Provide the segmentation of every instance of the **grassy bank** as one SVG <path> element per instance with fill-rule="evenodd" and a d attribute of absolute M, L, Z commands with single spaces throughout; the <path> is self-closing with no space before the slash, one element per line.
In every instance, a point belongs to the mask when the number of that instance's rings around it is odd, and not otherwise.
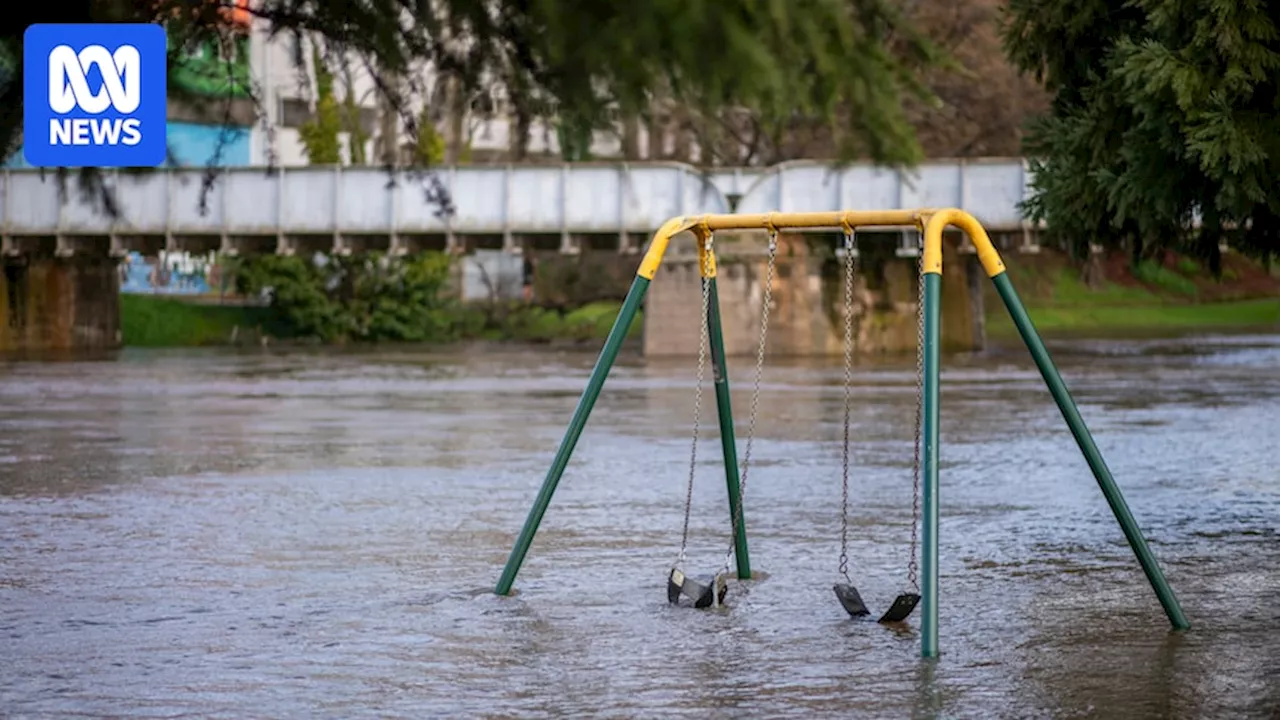
<path fill-rule="evenodd" d="M 1028 312 L 1037 328 L 1046 333 L 1079 335 L 1096 334 L 1144 334 L 1215 329 L 1235 329 L 1258 328 L 1280 325 L 1280 299 L 1257 300 L 1213 303 L 1194 305 L 1087 307 L 1069 308 L 1055 307 L 1045 308 L 1029 307 Z M 992 337 L 1012 337 L 1017 333 L 1001 305 L 987 314 L 987 330 Z"/>
<path fill-rule="evenodd" d="M 1074 335 L 1161 334 L 1216 329 L 1264 328 L 1280 325 L 1280 283 L 1258 265 L 1238 256 L 1226 256 L 1222 278 L 1216 280 L 1196 262 L 1170 254 L 1159 261 L 1146 261 L 1134 269 L 1124 256 L 1113 256 L 1094 265 L 1092 281 L 1086 284 L 1081 271 L 1055 252 L 1040 255 L 1008 257 L 1008 273 L 1038 328 L 1047 334 Z M 1012 337 L 1016 332 L 997 295 L 990 289 L 984 299 L 988 334 L 994 338 Z"/>
<path fill-rule="evenodd" d="M 202 304 L 185 299 L 176 299 L 150 295 L 121 294 L 121 320 L 124 345 L 139 347 L 194 347 L 256 342 L 264 334 L 278 340 L 292 340 L 277 329 L 267 308 L 247 306 Z M 602 342 L 609 332 L 621 306 L 621 302 L 597 302 L 566 312 L 521 304 L 497 306 L 459 306 L 446 311 L 449 325 L 455 329 L 453 336 L 441 338 L 442 342 L 485 340 L 535 343 Z M 638 338 L 642 327 L 642 314 L 632 325 L 628 339 Z"/>
<path fill-rule="evenodd" d="M 196 304 L 190 301 L 151 295 L 121 294 L 121 326 L 124 345 L 140 347 L 183 347 L 225 345 L 257 333 L 257 328 L 269 329 L 268 316 L 264 308 L 229 305 Z"/>
<path fill-rule="evenodd" d="M 621 308 L 621 302 L 602 301 L 592 303 L 566 312 L 534 306 L 518 304 L 495 308 L 474 306 L 458 311 L 468 313 L 473 319 L 463 324 L 470 330 L 463 333 L 462 340 L 478 339 L 495 341 L 544 342 L 578 341 L 583 342 L 604 342 Z M 639 312 L 629 331 L 628 339 L 639 338 L 643 324 L 643 312 Z"/>
<path fill-rule="evenodd" d="M 1060 254 L 1048 251 L 1037 255 L 1012 254 L 1006 258 L 1009 274 L 1037 327 L 1047 334 L 1083 336 L 1172 334 L 1202 330 L 1280 327 L 1280 280 L 1236 254 L 1225 257 L 1222 279 L 1214 279 L 1195 262 L 1172 256 L 1134 268 L 1120 255 L 1095 264 L 1087 284 L 1081 271 Z M 273 313 L 267 308 L 200 304 L 185 300 L 143 295 L 121 295 L 123 339 L 127 346 L 170 347 L 257 343 L 263 334 L 277 340 L 292 341 L 273 321 Z M 454 305 L 431 310 L 433 325 L 441 328 L 440 343 L 476 341 L 599 345 L 605 339 L 620 309 L 619 301 L 602 301 L 565 312 L 516 302 L 496 305 Z M 1015 329 L 989 283 L 985 300 L 988 336 L 996 340 L 1015 336 Z M 640 337 L 642 317 L 631 326 L 629 339 Z"/>

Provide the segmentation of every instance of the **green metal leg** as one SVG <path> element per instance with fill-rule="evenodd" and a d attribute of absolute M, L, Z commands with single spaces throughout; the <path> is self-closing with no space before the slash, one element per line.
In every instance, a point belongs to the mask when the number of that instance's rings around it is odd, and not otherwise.
<path fill-rule="evenodd" d="M 939 515 L 938 463 L 939 455 L 939 369 L 941 274 L 925 273 L 922 279 L 924 283 L 924 368 L 922 423 L 923 456 L 922 461 L 923 478 L 922 567 L 921 588 L 922 592 L 921 657 L 930 658 L 938 656 L 938 579 L 939 545 L 938 541 Z"/>
<path fill-rule="evenodd" d="M 1098 484 L 1173 627 L 1180 630 L 1189 629 L 1190 625 L 1180 605 L 1150 549 L 1061 377 L 1010 281 L 1004 272 L 992 278 L 995 286 L 1084 456 Z"/>
<path fill-rule="evenodd" d="M 508 595 L 520 567 L 526 555 L 590 413 L 638 311 L 650 281 L 638 275 L 634 280 L 600 354 L 550 468 L 506 563 L 495 590 L 498 595 Z"/>
<path fill-rule="evenodd" d="M 714 383 L 728 496 L 731 525 L 734 529 L 734 545 L 738 578 L 749 579 L 751 574 L 744 514 L 739 516 L 741 497 L 739 470 L 734 427 L 718 297 L 717 281 L 714 277 L 709 279 L 708 318 L 711 357 L 714 374 Z M 733 524 L 736 517 L 738 521 L 735 528 Z"/>

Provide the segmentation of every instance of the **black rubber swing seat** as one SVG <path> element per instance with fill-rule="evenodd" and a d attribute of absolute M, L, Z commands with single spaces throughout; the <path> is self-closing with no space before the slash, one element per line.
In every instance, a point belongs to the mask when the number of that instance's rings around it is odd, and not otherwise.
<path fill-rule="evenodd" d="M 700 582 L 689 578 L 679 569 L 673 568 L 669 576 L 667 589 L 669 603 L 678 606 L 682 595 L 690 600 L 694 608 L 702 609 L 714 605 L 722 605 L 727 591 L 727 583 L 722 576 L 716 576 L 705 582 Z"/>
<path fill-rule="evenodd" d="M 842 583 L 834 585 L 833 589 L 836 595 L 843 608 L 853 617 L 861 617 L 869 615 L 870 613 L 856 588 L 850 584 Z"/>
<path fill-rule="evenodd" d="M 915 593 L 903 593 L 897 597 L 889 609 L 879 620 L 880 623 L 896 623 L 904 621 L 909 617 L 918 603 L 921 596 Z"/>
<path fill-rule="evenodd" d="M 864 617 L 870 614 L 858 591 L 851 584 L 841 583 L 833 586 L 834 591 L 843 608 L 853 617 Z M 877 622 L 884 623 L 897 623 L 906 620 L 913 611 L 920 599 L 920 595 L 913 593 L 903 593 L 896 598 L 890 608 Z"/>

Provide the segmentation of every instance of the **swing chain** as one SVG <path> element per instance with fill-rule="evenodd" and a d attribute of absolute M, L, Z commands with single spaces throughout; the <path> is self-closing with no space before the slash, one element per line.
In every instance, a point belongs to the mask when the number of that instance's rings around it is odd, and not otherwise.
<path fill-rule="evenodd" d="M 853 302 L 854 258 L 856 251 L 856 240 L 852 230 L 846 230 L 844 240 L 844 401 L 842 459 L 842 502 L 841 525 L 841 549 L 839 571 L 851 585 L 852 581 L 848 574 L 848 526 L 849 454 L 851 403 L 853 332 Z"/>
<path fill-rule="evenodd" d="M 920 517 L 921 443 L 923 407 L 924 359 L 924 288 L 923 237 L 918 229 L 916 233 L 919 247 L 917 304 L 916 403 L 914 425 L 913 490 L 911 546 L 908 568 L 908 580 L 914 590 L 919 593 L 917 551 L 917 535 Z"/>
<path fill-rule="evenodd" d="M 762 373 L 764 363 L 771 302 L 772 287 L 778 244 L 778 232 L 770 229 L 766 275 L 763 285 L 763 305 L 752 398 L 749 411 L 749 420 L 747 437 L 743 457 L 740 464 L 740 479 L 738 496 L 731 529 L 731 539 L 729 548 L 725 555 L 721 574 L 728 574 L 735 549 L 734 543 L 743 513 L 743 500 L 747 483 L 756 425 Z"/>
<path fill-rule="evenodd" d="M 686 494 L 681 545 L 675 567 L 681 568 L 686 558 L 690 519 L 697 460 L 697 449 L 700 427 L 700 411 L 707 355 L 709 330 L 708 325 L 708 317 L 710 282 L 707 276 L 713 264 L 713 237 L 708 235 L 702 243 L 704 250 L 701 254 L 699 278 L 701 283 L 701 305 L 700 340 L 697 370 L 697 379 L 694 400 L 694 415 L 688 480 Z"/>

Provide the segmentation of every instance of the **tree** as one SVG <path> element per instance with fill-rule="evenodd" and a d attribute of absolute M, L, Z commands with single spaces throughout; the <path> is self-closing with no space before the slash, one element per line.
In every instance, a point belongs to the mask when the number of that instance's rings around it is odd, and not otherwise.
<path fill-rule="evenodd" d="M 429 108 L 424 107 L 419 120 L 416 141 L 414 146 L 415 160 L 426 165 L 431 165 L 439 163 L 443 160 L 446 150 L 446 144 L 445 139 L 437 129 L 432 119 Z"/>
<path fill-rule="evenodd" d="M 906 18 L 948 56 L 948 61 L 922 68 L 920 80 L 930 91 L 924 95 L 908 94 L 903 98 L 907 121 L 915 131 L 925 158 L 1020 155 L 1023 128 L 1029 117 L 1046 109 L 1048 96 L 1037 82 L 1023 75 L 1005 59 L 998 31 L 998 16 L 1004 0 L 913 0 L 902 3 Z M 668 157 L 689 162 L 688 141 L 695 138 L 703 155 L 716 164 L 766 166 L 797 158 L 828 158 L 841 154 L 831 126 L 813 115 L 797 114 L 776 119 L 744 107 L 726 106 L 711 123 L 673 102 L 661 106 L 664 116 L 649 118 L 649 159 Z M 621 134 L 624 157 L 640 159 L 636 118 L 625 118 Z M 841 105 L 835 112 L 841 117 L 851 117 L 857 109 Z M 674 152 L 669 154 L 661 150 L 666 140 L 673 141 Z M 902 53 L 904 49 L 891 41 L 888 46 L 891 52 Z"/>
<path fill-rule="evenodd" d="M 926 70 L 922 78 L 940 102 L 936 106 L 910 98 L 906 107 L 927 157 L 962 157 L 1019 156 L 1022 151 L 1021 142 L 1025 125 L 1030 118 L 1048 109 L 1048 94 L 1033 79 L 1022 74 L 1006 58 L 1000 41 L 998 19 L 1003 0 L 923 0 L 915 4 L 910 16 L 919 28 L 952 57 L 955 63 Z"/>
<path fill-rule="evenodd" d="M 361 115 L 361 109 L 357 101 L 350 62 L 344 57 L 341 64 L 345 87 L 345 93 L 342 105 L 342 125 L 348 136 L 348 144 L 350 161 L 352 165 L 363 165 L 367 163 L 366 150 L 366 143 L 369 139 L 369 132 L 365 129 Z"/>
<path fill-rule="evenodd" d="M 1128 245 L 1136 260 L 1153 249 L 1176 248 L 1204 258 L 1215 273 L 1220 271 L 1219 241 L 1225 240 L 1241 250 L 1266 259 L 1280 250 L 1280 131 L 1275 118 L 1280 109 L 1280 3 L 1273 0 L 1138 0 L 1123 4 L 1099 0 L 1011 0 L 1002 35 L 1012 61 L 1021 69 L 1044 81 L 1053 96 L 1050 112 L 1034 124 L 1025 141 L 1037 178 L 1027 207 L 1033 217 L 1045 220 L 1050 230 L 1078 248 L 1091 241 L 1114 247 Z"/>
<path fill-rule="evenodd" d="M 887 0 L 651 0 L 641 3 L 559 0 L 262 0 L 251 10 L 277 33 L 316 33 L 342 51 L 354 53 L 387 74 L 410 78 L 427 65 L 457 78 L 465 97 L 480 87 L 498 86 L 511 101 L 520 130 L 539 117 L 572 116 L 596 127 L 615 111 L 624 117 L 644 115 L 656 97 L 671 101 L 700 123 L 712 124 L 725 107 L 740 108 L 781 126 L 797 118 L 830 129 L 839 157 L 864 156 L 891 164 L 913 163 L 922 153 L 904 113 L 903 98 L 928 94 L 917 78 L 919 69 L 939 59 L 932 45 L 911 27 L 896 4 Z M 29 16 L 0 28 L 0 44 L 19 56 L 16 71 L 0 90 L 0 146 L 12 150 L 18 142 L 22 114 L 21 49 L 23 27 L 30 22 L 167 21 L 189 36 L 218 35 L 224 25 L 215 2 L 194 0 L 51 0 L 28 9 Z M 414 135 L 417 120 L 402 90 L 389 84 L 382 89 L 402 112 L 405 127 Z"/>
<path fill-rule="evenodd" d="M 591 160 L 591 147 L 594 129 L 589 122 L 570 116 L 563 116 L 556 119 L 556 133 L 562 159 L 570 162 Z"/>
<path fill-rule="evenodd" d="M 333 75 L 327 69 L 321 52 L 317 49 L 313 53 L 317 92 L 316 109 L 313 117 L 298 128 L 299 136 L 311 165 L 336 165 L 341 163 L 339 134 L 343 127 L 343 117 L 333 91 Z"/>

